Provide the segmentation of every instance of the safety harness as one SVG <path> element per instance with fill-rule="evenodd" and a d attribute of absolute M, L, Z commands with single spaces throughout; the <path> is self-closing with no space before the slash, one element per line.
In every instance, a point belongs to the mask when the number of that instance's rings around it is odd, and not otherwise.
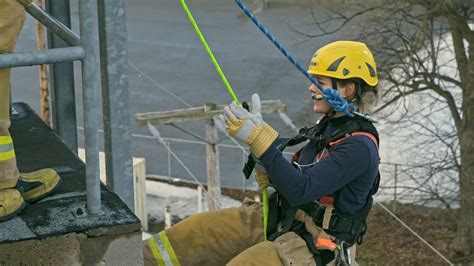
<path fill-rule="evenodd" d="M 303 223 L 295 219 L 295 215 L 299 208 L 311 217 L 316 225 L 335 238 L 335 242 L 339 244 L 343 243 L 343 247 L 350 247 L 356 243 L 361 244 L 363 235 L 366 231 L 367 226 L 366 221 L 373 202 L 372 197 L 378 190 L 380 178 L 380 174 L 378 173 L 367 199 L 366 204 L 361 210 L 354 214 L 345 214 L 340 212 L 334 202 L 334 195 L 337 195 L 338 191 L 331 195 L 323 197 L 314 202 L 298 206 L 291 206 L 281 193 L 277 191 L 270 196 L 269 201 L 269 217 L 267 231 L 268 238 L 271 242 L 281 235 L 291 231 L 295 232 L 305 240 L 315 259 L 317 265 L 323 265 L 334 259 L 334 252 L 330 252 L 318 249 L 317 244 L 310 233 L 306 231 Z M 339 143 L 352 136 L 358 136 L 362 135 L 370 138 L 378 148 L 379 139 L 377 131 L 370 121 L 360 117 L 356 117 L 350 120 L 332 134 L 329 138 L 325 139 L 321 136 L 329 124 L 329 118 L 325 115 L 316 126 L 309 128 L 304 128 L 300 130 L 298 135 L 287 140 L 278 147 L 282 152 L 286 147 L 296 145 L 305 141 L 310 140 L 316 143 L 316 159 L 324 159 Z M 304 146 L 293 155 L 292 161 L 297 162 Z"/>

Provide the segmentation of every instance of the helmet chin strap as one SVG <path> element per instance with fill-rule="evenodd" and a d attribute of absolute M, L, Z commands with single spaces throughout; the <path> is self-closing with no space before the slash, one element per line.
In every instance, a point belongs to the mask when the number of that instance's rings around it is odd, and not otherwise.
<path fill-rule="evenodd" d="M 331 109 L 328 113 L 324 114 L 329 118 L 334 118 L 336 114 L 336 112 L 332 107 Z"/>

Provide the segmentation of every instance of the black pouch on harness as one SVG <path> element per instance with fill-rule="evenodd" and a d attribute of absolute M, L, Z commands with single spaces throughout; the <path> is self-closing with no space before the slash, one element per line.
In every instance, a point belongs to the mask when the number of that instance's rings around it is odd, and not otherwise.
<path fill-rule="evenodd" d="M 369 197 L 366 206 L 360 211 L 353 215 L 341 214 L 336 211 L 331 217 L 329 224 L 329 227 L 326 231 L 331 235 L 339 239 L 344 241 L 348 246 L 352 246 L 356 243 L 361 244 L 363 236 L 367 228 L 367 218 L 373 203 L 372 197 Z"/>
<path fill-rule="evenodd" d="M 331 261 L 335 258 L 334 252 L 326 250 L 319 251 L 316 247 L 313 237 L 305 229 L 304 223 L 300 222 L 295 219 L 296 211 L 299 209 L 308 209 L 310 204 L 306 204 L 302 206 L 295 207 L 291 206 L 281 194 L 277 192 L 274 193 L 269 196 L 269 212 L 267 230 L 268 241 L 273 241 L 280 236 L 290 231 L 292 231 L 299 235 L 306 243 L 309 249 L 312 253 L 317 266 L 324 265 Z"/>
<path fill-rule="evenodd" d="M 276 192 L 269 197 L 269 212 L 267 228 L 267 232 L 268 240 L 271 241 L 275 240 L 278 236 L 282 235 L 287 232 L 291 231 L 292 228 L 295 221 L 295 215 L 298 208 L 290 206 L 289 204 L 280 193 Z M 281 225 L 281 228 L 278 226 Z"/>

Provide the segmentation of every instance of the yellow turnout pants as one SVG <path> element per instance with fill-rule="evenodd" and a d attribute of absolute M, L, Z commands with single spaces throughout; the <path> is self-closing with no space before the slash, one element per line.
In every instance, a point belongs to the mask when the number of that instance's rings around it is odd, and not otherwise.
<path fill-rule="evenodd" d="M 0 189 L 14 187 L 19 177 L 19 173 L 16 164 L 15 154 L 11 137 L 8 130 L 10 125 L 9 115 L 10 95 L 10 69 L 0 69 Z M 22 5 L 16 0 L 0 0 L 0 54 L 5 53 L 10 53 L 14 50 L 17 38 L 25 21 L 25 11 Z"/>
<path fill-rule="evenodd" d="M 315 265 L 313 255 L 307 247 L 305 241 L 293 232 L 285 233 L 272 242 L 263 240 L 262 204 L 245 199 L 243 206 L 239 208 L 231 208 L 208 212 L 194 215 L 182 221 L 171 228 L 161 232 L 145 241 L 144 253 L 145 265 L 270 265 Z"/>

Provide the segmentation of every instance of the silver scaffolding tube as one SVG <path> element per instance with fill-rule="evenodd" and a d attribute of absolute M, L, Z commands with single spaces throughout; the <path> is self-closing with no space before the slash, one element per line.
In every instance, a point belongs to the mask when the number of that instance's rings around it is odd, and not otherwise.
<path fill-rule="evenodd" d="M 135 210 L 134 197 L 134 189 L 133 168 L 131 146 L 132 139 L 131 132 L 131 115 L 129 99 L 128 62 L 127 36 L 126 17 L 126 5 L 125 0 L 97 0 L 99 31 L 102 92 L 102 106 L 104 117 L 103 125 L 104 129 L 104 142 L 106 165 L 106 183 L 125 203 L 131 210 Z"/>
<path fill-rule="evenodd" d="M 51 98 L 51 114 L 53 123 L 53 127 L 55 131 L 74 153 L 78 152 L 77 124 L 74 77 L 74 66 L 72 62 L 62 62 L 49 65 Z M 67 27 L 71 28 L 70 0 L 45 0 L 45 6 L 48 13 L 58 21 Z M 70 47 L 67 43 L 53 33 L 48 31 L 48 49 Z"/>
<path fill-rule="evenodd" d="M 68 61 L 80 60 L 84 58 L 85 52 L 82 47 L 69 47 L 67 48 L 60 48 L 38 51 L 31 52 L 17 53 L 4 54 L 0 55 L 0 68 L 8 68 L 15 67 L 36 65 L 54 63 Z"/>
<path fill-rule="evenodd" d="M 67 43 L 72 46 L 80 46 L 80 38 L 71 30 L 60 22 L 55 18 L 51 16 L 47 13 L 35 3 L 31 3 L 30 5 L 24 5 L 26 11 L 45 26 L 52 32 L 56 35 L 62 39 Z"/>
<path fill-rule="evenodd" d="M 88 213 L 92 215 L 101 213 L 101 199 L 99 173 L 99 136 L 98 127 L 99 123 L 98 100 L 98 82 L 96 58 L 95 56 L 97 51 L 98 35 L 97 22 L 95 12 L 96 8 L 95 1 L 91 0 L 81 0 L 79 3 L 79 16 L 81 44 L 86 54 L 82 62 L 83 107 L 85 144 L 86 170 L 87 206 Z"/>

